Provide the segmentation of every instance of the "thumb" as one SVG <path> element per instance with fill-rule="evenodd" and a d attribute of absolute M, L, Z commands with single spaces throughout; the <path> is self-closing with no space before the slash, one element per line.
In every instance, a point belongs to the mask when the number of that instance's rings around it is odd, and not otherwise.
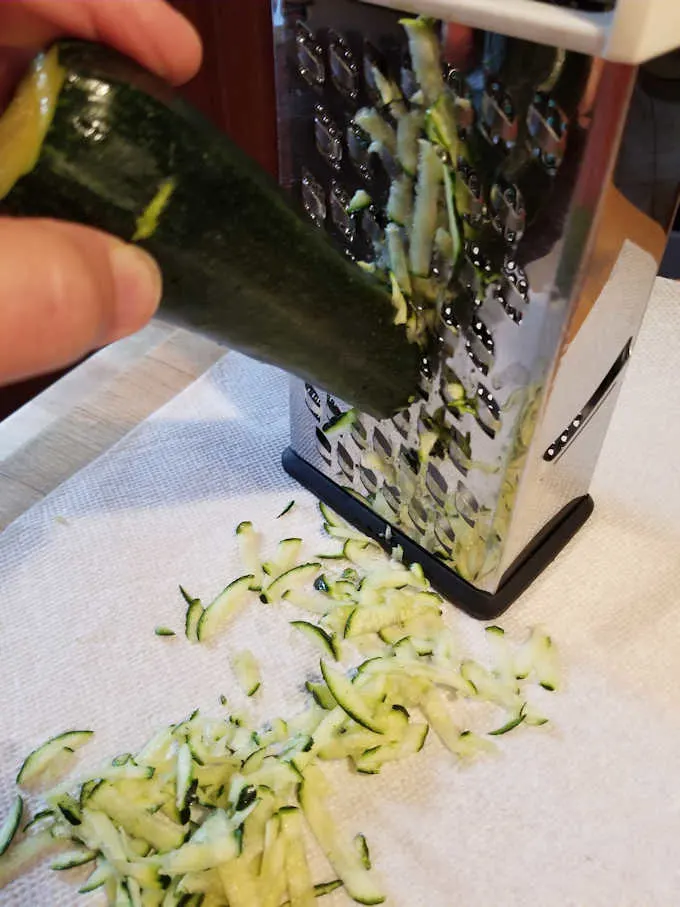
<path fill-rule="evenodd" d="M 153 259 L 141 250 L 91 228 L 52 220 L 0 218 L 0 385 L 68 365 L 90 351 L 136 331 L 148 321 L 156 310 L 161 294 L 161 274 Z"/>

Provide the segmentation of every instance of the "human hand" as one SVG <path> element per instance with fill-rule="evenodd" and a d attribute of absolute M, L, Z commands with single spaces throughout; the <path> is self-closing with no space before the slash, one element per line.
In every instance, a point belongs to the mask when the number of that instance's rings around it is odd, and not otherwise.
<path fill-rule="evenodd" d="M 161 296 L 161 275 L 153 259 L 141 250 L 89 227 L 44 219 L 0 218 L 0 385 L 68 365 L 86 353 L 140 329 L 154 314 Z M 200 40 L 190 24 L 163 0 L 5 0 L 0 3 L 0 104 L 6 101 L 16 81 L 36 53 L 57 38 L 65 35 L 108 43 L 174 84 L 187 80 L 198 70 L 201 59 Z"/>

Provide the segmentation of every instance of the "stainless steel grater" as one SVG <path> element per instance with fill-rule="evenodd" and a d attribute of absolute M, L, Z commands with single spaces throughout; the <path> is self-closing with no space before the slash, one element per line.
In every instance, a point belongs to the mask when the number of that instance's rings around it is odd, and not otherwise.
<path fill-rule="evenodd" d="M 680 13 L 659 2 L 547 4 L 538 0 L 426 0 L 405 12 L 356 0 L 275 1 L 273 11 L 276 56 L 281 178 L 319 229 L 326 229 L 340 249 L 365 267 L 383 267 L 389 192 L 406 166 L 377 143 L 359 123 L 358 110 L 376 111 L 393 129 L 405 111 L 422 110 L 427 137 L 427 105 L 401 19 L 421 14 L 440 17 L 431 23 L 440 47 L 443 89 L 455 113 L 456 134 L 447 148 L 456 209 L 449 230 L 461 249 L 446 255 L 434 244 L 423 296 L 415 304 L 428 327 L 420 396 L 407 411 L 381 423 L 360 413 L 343 418 L 347 405 L 294 378 L 291 388 L 291 448 L 283 455 L 286 469 L 361 529 L 387 545 L 401 545 L 406 558 L 420 560 L 434 585 L 467 611 L 483 619 L 499 614 L 524 590 L 592 512 L 589 485 L 662 256 L 676 206 L 676 184 L 661 185 L 655 167 L 655 142 L 677 109 L 655 91 L 648 60 L 680 45 Z M 438 216 L 447 221 L 442 199 L 438 199 Z M 360 189 L 363 206 L 352 205 Z"/>

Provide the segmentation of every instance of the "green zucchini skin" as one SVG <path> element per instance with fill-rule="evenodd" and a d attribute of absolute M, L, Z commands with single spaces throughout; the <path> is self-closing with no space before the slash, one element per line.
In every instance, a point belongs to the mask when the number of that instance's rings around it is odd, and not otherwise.
<path fill-rule="evenodd" d="M 139 219 L 166 180 L 177 183 L 152 235 L 138 244 L 156 257 L 164 274 L 164 309 L 192 326 L 218 336 L 230 346 L 260 360 L 273 363 L 377 417 L 388 417 L 407 405 L 416 393 L 422 352 L 408 341 L 402 327 L 393 324 L 394 312 L 388 292 L 332 247 L 326 236 L 297 211 L 275 181 L 170 88 L 129 59 L 101 45 L 71 40 L 58 42 L 59 63 L 67 73 L 36 167 L 17 182 L 3 202 L 5 212 L 26 216 L 56 217 L 98 227 L 130 242 Z"/>

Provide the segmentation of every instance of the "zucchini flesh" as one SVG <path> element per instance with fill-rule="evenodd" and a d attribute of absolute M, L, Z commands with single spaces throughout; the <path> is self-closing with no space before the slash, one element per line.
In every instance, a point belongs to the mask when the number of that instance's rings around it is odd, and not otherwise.
<path fill-rule="evenodd" d="M 285 870 L 291 907 L 314 907 L 315 895 L 311 875 L 308 864 L 302 834 L 302 826 L 300 812 L 297 808 L 287 807 L 280 811 L 281 828 L 285 846 Z"/>
<path fill-rule="evenodd" d="M 223 591 L 200 615 L 196 628 L 197 639 L 202 642 L 212 638 L 253 598 L 252 585 L 255 576 L 249 574 L 233 581 Z"/>
<path fill-rule="evenodd" d="M 50 773 L 66 754 L 70 755 L 89 741 L 94 732 L 87 730 L 75 730 L 65 732 L 50 739 L 29 754 L 25 760 L 17 776 L 17 784 L 22 785 L 30 785 L 35 783 L 43 776 Z"/>
<path fill-rule="evenodd" d="M 261 678 L 259 666 L 253 654 L 248 649 L 235 654 L 232 659 L 232 666 L 238 682 L 244 693 L 249 697 L 253 696 L 258 690 L 261 684 Z"/>
<path fill-rule="evenodd" d="M 5 211 L 19 215 L 63 218 L 97 227 L 129 241 L 134 238 L 158 260 L 164 276 L 164 307 L 197 328 L 219 335 L 232 347 L 263 361 L 274 363 L 370 414 L 384 418 L 407 406 L 418 390 L 420 350 L 393 321 L 389 295 L 377 280 L 352 264 L 296 209 L 274 180 L 160 81 L 129 59 L 99 44 L 67 40 L 56 43 L 47 59 L 59 77 L 54 79 L 43 117 L 37 105 L 27 137 L 17 136 L 16 115 L 10 111 L 0 122 L 0 156 L 11 163 L 0 177 L 0 193 Z M 396 155 L 396 132 L 368 112 L 368 121 Z M 30 73 L 20 95 L 34 98 L 37 76 Z"/>
<path fill-rule="evenodd" d="M 6 852 L 12 842 L 21 822 L 23 811 L 23 800 L 21 796 L 17 795 L 5 819 L 0 827 L 0 856 Z"/>
<path fill-rule="evenodd" d="M 309 767 L 300 788 L 300 802 L 308 823 L 329 861 L 342 880 L 349 896 L 358 903 L 372 905 L 383 903 L 385 896 L 373 879 L 357 849 L 348 842 L 343 842 L 323 804 L 324 794 L 324 785 L 318 769 Z"/>

